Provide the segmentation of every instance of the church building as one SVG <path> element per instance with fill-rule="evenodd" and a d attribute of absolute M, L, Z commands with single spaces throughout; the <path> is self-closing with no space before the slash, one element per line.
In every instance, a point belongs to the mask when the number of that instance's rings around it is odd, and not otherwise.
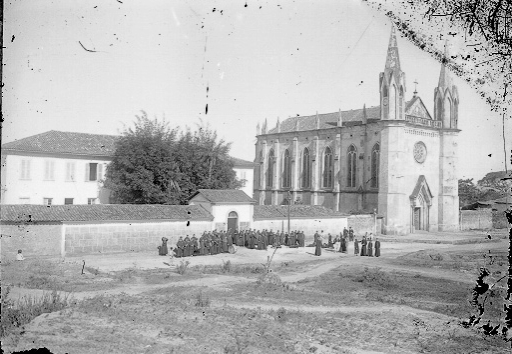
<path fill-rule="evenodd" d="M 431 231 L 457 231 L 459 226 L 457 164 L 458 110 L 459 100 L 457 88 L 452 82 L 448 69 L 442 64 L 438 85 L 434 90 L 434 115 L 429 113 L 422 100 L 415 91 L 410 100 L 406 100 L 406 88 L 405 73 L 401 70 L 396 31 L 394 27 L 391 32 L 384 70 L 379 76 L 380 105 L 339 112 L 292 117 L 277 123 L 276 127 L 269 129 L 266 122 L 258 129 L 256 147 L 256 168 L 254 174 L 254 198 L 259 205 L 276 205 L 299 203 L 310 205 L 321 205 L 337 211 L 358 213 L 375 212 L 383 217 L 382 232 L 386 234 L 409 234 L 418 230 Z"/>

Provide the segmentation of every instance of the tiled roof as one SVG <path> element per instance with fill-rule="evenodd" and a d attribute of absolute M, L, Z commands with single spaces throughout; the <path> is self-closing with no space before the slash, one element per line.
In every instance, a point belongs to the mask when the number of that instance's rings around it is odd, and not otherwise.
<path fill-rule="evenodd" d="M 35 205 L 2 205 L 0 212 L 2 222 L 30 222 L 28 221 L 38 222 L 95 221 L 138 220 L 181 220 L 185 221 L 212 220 L 213 218 L 210 213 L 200 206 L 190 205 L 146 205 L 124 204 L 107 204 L 105 205 L 57 205 L 53 206 Z"/>
<path fill-rule="evenodd" d="M 234 163 L 234 167 L 247 167 L 254 168 L 254 162 L 249 161 L 233 157 L 231 157 Z"/>
<path fill-rule="evenodd" d="M 309 116 L 301 116 L 289 118 L 280 123 L 280 132 L 289 132 L 296 131 L 298 122 L 299 131 L 316 130 L 317 128 L 317 122 L 316 124 L 317 115 L 313 115 Z M 340 112 L 332 112 L 334 113 L 318 114 L 319 122 L 320 120 L 319 128 L 322 129 L 333 128 L 337 123 L 340 113 Z M 364 109 L 357 109 L 355 110 L 341 111 L 342 121 L 344 125 L 348 122 L 361 122 L 363 119 L 363 113 Z M 372 107 L 367 107 L 366 110 L 367 119 L 380 119 L 380 106 L 376 106 Z M 277 133 L 277 126 L 268 131 L 268 134 L 272 134 Z"/>
<path fill-rule="evenodd" d="M 196 195 L 201 194 L 204 198 L 213 203 L 255 203 L 255 200 L 249 197 L 244 191 L 232 189 L 228 190 L 199 189 L 189 200 L 194 198 Z"/>
<path fill-rule="evenodd" d="M 91 155 L 112 156 L 115 150 L 115 142 L 119 136 L 66 132 L 52 130 L 47 132 L 32 136 L 8 143 L 2 145 L 2 150 L 10 150 L 32 152 L 59 153 L 85 155 Z"/>
<path fill-rule="evenodd" d="M 347 217 L 348 215 L 322 206 L 300 205 L 290 205 L 290 217 L 319 218 L 326 217 L 330 218 L 337 217 Z M 257 219 L 287 218 L 288 214 L 288 206 L 284 205 L 277 206 L 271 205 L 256 205 L 254 208 L 254 218 Z"/>

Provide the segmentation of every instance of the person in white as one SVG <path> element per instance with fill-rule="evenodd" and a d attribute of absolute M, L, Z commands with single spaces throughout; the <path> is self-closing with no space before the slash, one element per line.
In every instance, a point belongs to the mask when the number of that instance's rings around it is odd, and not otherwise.
<path fill-rule="evenodd" d="M 18 252 L 16 256 L 16 260 L 18 261 L 22 261 L 26 259 L 25 258 L 22 253 L 22 252 L 21 248 L 19 251 L 18 249 Z"/>

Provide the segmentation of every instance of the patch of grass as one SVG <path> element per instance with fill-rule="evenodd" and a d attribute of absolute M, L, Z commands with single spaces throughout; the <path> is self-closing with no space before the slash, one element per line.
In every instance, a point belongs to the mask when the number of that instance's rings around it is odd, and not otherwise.
<path fill-rule="evenodd" d="M 189 267 L 190 263 L 190 261 L 186 260 L 181 260 L 177 267 L 176 268 L 178 274 L 183 275 L 186 273 Z"/>
<path fill-rule="evenodd" d="M 19 328 L 30 322 L 34 318 L 44 313 L 49 313 L 61 310 L 68 306 L 70 301 L 68 295 L 63 295 L 55 290 L 51 292 L 46 293 L 39 297 L 31 296 L 25 296 L 15 300 L 9 298 L 10 289 L 8 286 L 2 291 L 1 302 L 1 307 L 2 313 L 0 331 L 0 337 L 5 337 L 14 332 Z"/>
<path fill-rule="evenodd" d="M 211 302 L 210 297 L 204 294 L 202 290 L 200 290 L 197 294 L 195 300 L 195 306 L 198 307 L 210 307 Z"/>

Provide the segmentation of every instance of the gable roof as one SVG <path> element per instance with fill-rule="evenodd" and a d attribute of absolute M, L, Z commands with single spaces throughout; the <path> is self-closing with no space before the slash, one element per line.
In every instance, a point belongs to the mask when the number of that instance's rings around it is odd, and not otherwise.
<path fill-rule="evenodd" d="M 254 168 L 255 163 L 250 161 L 249 161 L 234 157 L 231 157 L 232 162 L 233 161 L 235 169 L 237 167 L 241 167 Z"/>
<path fill-rule="evenodd" d="M 46 153 L 58 153 L 79 155 L 112 156 L 115 150 L 115 143 L 119 136 L 80 133 L 72 132 L 65 132 L 52 130 L 47 132 L 35 135 L 1 145 L 3 151 L 43 152 Z"/>
<path fill-rule="evenodd" d="M 146 220 L 156 220 L 209 221 L 213 220 L 213 216 L 206 210 L 200 206 L 194 205 L 148 205 L 126 204 L 103 204 L 101 205 L 56 205 L 52 206 L 38 205 L 2 205 L 0 212 L 2 222 L 26 223 L 27 222 L 52 222 L 95 221 Z"/>
<path fill-rule="evenodd" d="M 290 205 L 290 217 L 295 218 L 333 218 L 348 217 L 349 215 L 341 212 L 337 212 L 331 209 L 318 205 L 314 206 L 308 205 Z M 279 218 L 277 219 L 287 218 L 288 214 L 288 205 L 254 205 L 254 219 L 268 219 Z"/>
<path fill-rule="evenodd" d="M 410 116 L 418 117 L 428 119 L 432 119 L 432 118 L 425 105 L 419 96 L 414 96 L 410 101 L 406 102 L 405 109 L 405 115 Z"/>
<path fill-rule="evenodd" d="M 189 201 L 198 195 L 201 195 L 203 198 L 212 203 L 245 203 L 250 204 L 255 203 L 255 200 L 251 198 L 243 191 L 234 189 L 224 190 L 202 189 L 198 189 L 198 190 L 189 200 Z"/>

